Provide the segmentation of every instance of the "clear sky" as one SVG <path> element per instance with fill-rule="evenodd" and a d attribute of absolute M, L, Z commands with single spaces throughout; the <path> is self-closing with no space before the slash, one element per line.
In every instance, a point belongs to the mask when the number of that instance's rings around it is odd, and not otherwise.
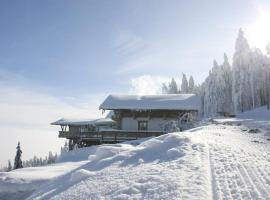
<path fill-rule="evenodd" d="M 6 163 L 8 158 L 13 159 L 17 141 L 21 140 L 24 158 L 29 158 L 35 154 L 39 156 L 50 150 L 57 151 L 63 140 L 57 139 L 57 127 L 51 127 L 49 123 L 61 117 L 95 117 L 101 115 L 97 105 L 110 93 L 157 93 L 161 83 L 174 76 L 179 83 L 182 72 L 193 76 L 196 82 L 202 82 L 207 75 L 215 57 L 221 63 L 224 51 L 231 59 L 238 30 L 241 26 L 248 36 L 254 33 L 251 27 L 255 27 L 260 11 L 269 12 L 269 1 L 234 0 L 216 1 L 146 0 L 45 0 L 2 0 L 0 4 L 0 148 L 0 166 Z M 256 39 L 252 42 L 256 45 Z"/>

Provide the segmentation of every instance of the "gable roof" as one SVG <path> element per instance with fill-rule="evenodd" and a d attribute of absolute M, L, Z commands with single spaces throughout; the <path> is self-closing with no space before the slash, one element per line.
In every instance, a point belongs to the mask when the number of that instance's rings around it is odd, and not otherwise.
<path fill-rule="evenodd" d="M 51 123 L 51 125 L 72 125 L 76 126 L 85 125 L 91 125 L 96 126 L 109 125 L 117 123 L 113 120 L 109 118 L 90 119 L 71 119 L 63 118 L 55 122 Z"/>
<path fill-rule="evenodd" d="M 128 109 L 129 110 L 199 110 L 200 108 L 200 97 L 193 94 L 165 94 L 161 95 L 142 95 L 144 96 L 136 95 L 109 95 L 100 106 L 99 109 L 108 110 Z"/>

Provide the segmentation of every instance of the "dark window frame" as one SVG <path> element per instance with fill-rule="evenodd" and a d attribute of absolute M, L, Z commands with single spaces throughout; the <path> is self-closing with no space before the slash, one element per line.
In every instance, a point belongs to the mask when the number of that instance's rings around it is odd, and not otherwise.
<path fill-rule="evenodd" d="M 138 123 L 138 130 L 141 131 L 147 131 L 148 129 L 148 121 L 146 120 L 139 120 Z"/>

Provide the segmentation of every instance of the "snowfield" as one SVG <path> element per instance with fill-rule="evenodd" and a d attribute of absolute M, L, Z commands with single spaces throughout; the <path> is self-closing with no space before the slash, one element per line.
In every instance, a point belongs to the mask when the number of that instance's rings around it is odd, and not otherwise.
<path fill-rule="evenodd" d="M 10 172 L 0 172 L 0 199 L 23 199 L 36 190 L 42 185 L 50 180 L 53 180 L 54 178 L 62 175 L 68 173 L 68 172 L 77 168 L 85 163 L 85 161 L 79 162 L 69 162 L 54 164 L 49 166 L 25 168 L 14 170 Z"/>
<path fill-rule="evenodd" d="M 103 145 L 86 148 L 67 153 L 58 164 L 45 167 L 22 169 L 7 173 L 0 173 L 0 199 L 47 199 L 119 199 L 195 199 L 216 199 L 269 199 L 270 195 L 270 139 L 269 112 L 257 121 L 256 117 L 250 118 L 246 115 L 237 119 L 215 119 L 213 123 L 184 132 L 166 134 L 159 137 L 112 145 Z"/>

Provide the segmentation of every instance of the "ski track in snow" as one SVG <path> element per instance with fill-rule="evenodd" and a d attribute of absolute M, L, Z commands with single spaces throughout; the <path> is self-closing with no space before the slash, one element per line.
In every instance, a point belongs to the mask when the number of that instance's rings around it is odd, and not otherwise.
<path fill-rule="evenodd" d="M 269 148 L 263 143 L 258 143 L 260 140 L 256 134 L 241 133 L 239 130 L 235 131 L 227 131 L 228 127 L 222 126 L 212 126 L 206 127 L 203 134 L 209 145 L 209 151 L 210 165 L 212 176 L 213 198 L 217 200 L 222 199 L 230 200 L 251 199 L 270 199 L 270 158 L 265 152 L 269 152 Z M 262 137 L 260 141 L 263 141 Z"/>

